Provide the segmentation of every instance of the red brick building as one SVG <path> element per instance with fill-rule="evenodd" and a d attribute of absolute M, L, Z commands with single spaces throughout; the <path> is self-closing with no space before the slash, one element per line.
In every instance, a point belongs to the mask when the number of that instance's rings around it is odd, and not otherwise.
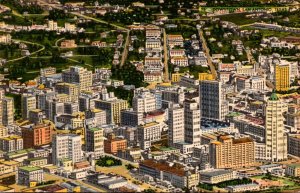
<path fill-rule="evenodd" d="M 116 138 L 112 133 L 104 142 L 104 152 L 106 153 L 113 154 L 117 154 L 118 150 L 125 150 L 127 147 L 127 140 L 122 138 Z"/>
<path fill-rule="evenodd" d="M 39 124 L 37 125 L 30 125 L 22 127 L 22 135 L 24 144 L 24 148 L 31 148 L 44 145 L 51 143 L 52 139 L 52 129 L 49 125 L 45 124 Z"/>

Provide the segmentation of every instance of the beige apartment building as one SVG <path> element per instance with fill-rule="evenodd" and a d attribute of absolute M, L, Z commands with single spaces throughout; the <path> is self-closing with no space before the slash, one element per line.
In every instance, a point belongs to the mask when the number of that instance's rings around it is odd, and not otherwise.
<path fill-rule="evenodd" d="M 73 66 L 68 69 L 69 70 L 64 70 L 62 73 L 62 78 L 63 82 L 71 83 L 80 85 L 80 91 L 87 90 L 89 90 L 92 85 L 92 71 L 88 71 L 88 70 L 82 67 L 77 66 Z"/>
<path fill-rule="evenodd" d="M 255 162 L 255 147 L 254 142 L 251 138 L 247 137 L 239 138 L 233 138 L 232 136 L 228 135 L 222 135 L 224 136 L 219 136 L 217 140 L 210 143 L 210 161 L 211 165 L 215 168 L 239 168 L 243 167 L 252 166 Z"/>

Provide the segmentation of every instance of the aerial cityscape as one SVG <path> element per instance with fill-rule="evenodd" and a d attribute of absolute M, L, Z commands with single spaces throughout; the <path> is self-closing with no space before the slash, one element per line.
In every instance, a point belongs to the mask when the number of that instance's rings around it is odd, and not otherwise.
<path fill-rule="evenodd" d="M 167 192 L 296 192 L 300 192 L 300 0 L 77 0 L 0 0 L 0 192 L 140 192 L 144 193 Z"/>

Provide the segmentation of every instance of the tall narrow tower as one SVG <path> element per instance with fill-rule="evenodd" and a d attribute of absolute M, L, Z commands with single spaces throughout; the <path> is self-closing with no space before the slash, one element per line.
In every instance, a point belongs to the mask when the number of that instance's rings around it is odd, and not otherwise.
<path fill-rule="evenodd" d="M 201 130 L 200 132 L 201 122 L 201 113 L 199 107 L 199 106 L 196 101 L 192 100 L 185 100 L 184 103 L 184 130 L 185 128 L 184 134 L 184 138 L 186 143 L 189 143 L 194 145 L 194 147 L 198 147 L 202 144 L 200 142 L 200 138 Z"/>
<path fill-rule="evenodd" d="M 171 106 L 168 111 L 168 118 L 169 116 L 168 123 L 169 127 L 168 134 L 168 138 L 169 146 L 173 146 L 176 143 L 180 142 L 184 142 L 185 133 L 184 132 L 184 109 L 178 104 L 173 104 L 169 105 Z"/>
<path fill-rule="evenodd" d="M 287 159 L 287 137 L 284 132 L 284 125 L 283 108 L 284 104 L 282 103 L 278 97 L 274 91 L 267 102 L 266 111 L 266 118 L 265 122 L 266 134 L 265 138 L 266 140 L 266 152 L 265 150 L 266 156 L 264 157 L 268 160 L 273 161 L 278 161 Z"/>

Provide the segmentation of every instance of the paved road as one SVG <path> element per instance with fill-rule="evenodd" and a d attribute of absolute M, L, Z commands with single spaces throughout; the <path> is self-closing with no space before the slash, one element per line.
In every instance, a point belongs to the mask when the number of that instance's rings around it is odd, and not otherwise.
<path fill-rule="evenodd" d="M 64 179 L 67 181 L 75 182 L 83 186 L 90 188 L 99 192 L 108 192 L 108 190 L 104 188 L 97 186 L 96 186 L 93 184 L 89 183 L 85 181 L 79 180 L 75 180 L 68 178 L 63 177 L 58 175 L 52 174 L 46 173 L 51 176 L 51 175 L 54 176 Z"/>
<path fill-rule="evenodd" d="M 169 76 L 168 61 L 168 55 L 167 40 L 167 35 L 165 29 L 163 29 L 163 39 L 164 43 L 163 41 L 164 46 L 163 44 L 164 52 L 164 82 L 169 82 Z"/>
<path fill-rule="evenodd" d="M 73 62 L 80 63 L 81 65 L 81 62 L 77 60 L 70 58 L 66 57 L 66 59 Z M 83 64 L 90 67 L 93 67 L 91 64 L 85 63 Z"/>
<path fill-rule="evenodd" d="M 120 62 L 121 66 L 123 66 L 127 58 L 128 54 L 129 45 L 130 39 L 130 31 L 127 31 L 127 35 L 126 40 L 124 46 L 124 48 L 122 56 L 121 63 Z"/>
<path fill-rule="evenodd" d="M 200 29 L 199 31 L 198 29 L 200 39 L 202 42 L 202 44 L 203 50 L 206 55 L 209 67 L 210 67 L 210 70 L 216 80 L 217 77 L 217 73 L 214 65 L 212 62 L 212 60 L 210 55 L 210 51 L 208 47 L 207 46 L 206 40 L 205 39 L 203 35 L 203 31 Z"/>
<path fill-rule="evenodd" d="M 91 20 L 100 23 L 107 24 L 121 30 L 123 30 L 127 32 L 127 36 L 124 46 L 125 44 L 124 49 L 122 54 L 121 65 L 123 65 L 124 64 L 128 54 L 128 50 L 129 42 L 130 39 L 129 34 L 130 30 L 124 27 L 114 24 L 111 23 L 100 19 L 84 15 L 77 12 L 70 12 L 70 14 L 72 14 L 76 16 Z M 42 0 L 37 0 L 42 6 L 42 4 L 57 9 L 62 10 L 62 7 L 60 5 L 54 4 L 50 4 Z"/>
<path fill-rule="evenodd" d="M 35 54 L 44 50 L 45 49 L 44 45 L 42 45 L 37 43 L 21 40 L 13 39 L 13 41 L 17 41 L 29 44 L 41 46 L 42 47 L 38 50 L 34 52 L 30 53 L 30 55 L 28 56 L 23 56 L 18 58 L 12 59 L 7 61 L 7 63 L 9 62 L 13 62 L 21 60 L 27 57 L 29 57 Z"/>
<path fill-rule="evenodd" d="M 128 50 L 130 38 L 130 30 L 121 26 L 116 25 L 102 20 L 97 18 L 95 18 L 78 13 L 74 12 L 71 13 L 77 16 L 82 17 L 86 19 L 88 19 L 101 23 L 108 24 L 118 29 L 120 29 L 126 31 L 127 33 L 126 42 L 125 40 L 124 49 L 122 55 L 120 66 L 124 65 L 125 62 L 127 58 L 128 54 Z"/>
<path fill-rule="evenodd" d="M 64 40 L 66 38 L 62 37 L 64 38 L 61 38 L 57 40 L 56 39 L 55 46 L 58 47 L 58 42 Z"/>

